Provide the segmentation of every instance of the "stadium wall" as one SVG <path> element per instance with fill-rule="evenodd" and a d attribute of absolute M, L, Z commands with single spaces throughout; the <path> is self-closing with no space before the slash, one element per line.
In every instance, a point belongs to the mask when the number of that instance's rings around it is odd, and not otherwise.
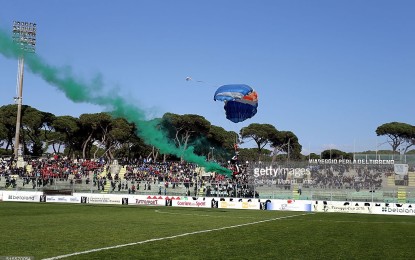
<path fill-rule="evenodd" d="M 8 191 L 0 191 L 0 201 L 48 203 L 69 203 L 92 204 L 106 204 L 136 206 L 156 206 L 206 208 L 212 208 L 250 210 L 272 210 L 289 211 L 312 212 L 329 212 L 371 214 L 400 215 L 415 216 L 415 204 L 407 203 L 387 203 L 338 201 L 306 200 L 296 200 L 290 199 L 286 200 L 272 199 L 225 198 L 178 196 L 148 195 L 97 194 L 89 193 L 75 193 L 72 195 L 47 195 L 42 192 Z"/>

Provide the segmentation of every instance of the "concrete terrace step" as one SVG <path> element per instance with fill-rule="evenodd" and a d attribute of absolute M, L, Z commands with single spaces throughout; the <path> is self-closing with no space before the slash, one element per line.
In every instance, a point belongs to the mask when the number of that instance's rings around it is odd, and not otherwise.
<path fill-rule="evenodd" d="M 395 180 L 394 176 L 389 176 L 387 179 L 387 185 L 390 186 L 395 186 Z"/>
<path fill-rule="evenodd" d="M 406 201 L 407 195 L 405 188 L 403 188 L 399 187 L 398 190 L 397 194 L 398 200 L 398 202 L 403 203 L 407 202 Z"/>
<path fill-rule="evenodd" d="M 107 171 L 104 166 L 104 170 L 99 174 L 101 177 L 106 177 L 107 175 Z"/>
<path fill-rule="evenodd" d="M 119 174 L 118 174 L 120 179 L 124 179 L 124 178 L 126 171 L 127 171 L 126 166 L 124 166 L 120 168 Z"/>
<path fill-rule="evenodd" d="M 106 184 L 104 186 L 104 191 L 101 191 L 101 193 L 110 193 L 111 189 L 111 182 L 107 180 Z"/>
<path fill-rule="evenodd" d="M 408 186 L 411 187 L 415 187 L 415 172 L 408 172 Z"/>

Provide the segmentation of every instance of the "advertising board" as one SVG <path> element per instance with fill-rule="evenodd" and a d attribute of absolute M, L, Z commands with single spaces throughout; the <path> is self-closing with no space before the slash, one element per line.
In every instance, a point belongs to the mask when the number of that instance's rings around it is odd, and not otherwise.
<path fill-rule="evenodd" d="M 123 196 L 128 200 L 128 205 L 145 206 L 164 206 L 165 203 L 163 199 L 162 198 L 158 199 L 157 197 L 151 197 L 144 195 L 125 195 L 127 196 Z"/>
<path fill-rule="evenodd" d="M 193 200 L 193 199 L 191 200 L 182 200 L 176 201 L 178 200 L 172 201 L 172 206 L 181 207 L 197 207 L 210 208 L 211 206 L 211 200 L 205 199 L 207 200 L 199 199 Z"/>
<path fill-rule="evenodd" d="M 365 202 L 351 202 L 347 201 L 343 202 L 337 201 L 314 201 L 312 209 L 312 211 L 317 212 L 333 212 L 354 213 L 360 213 L 371 214 L 372 212 L 372 207 L 371 203 Z"/>
<path fill-rule="evenodd" d="M 44 193 L 40 192 L 28 192 L 8 191 L 3 191 L 3 201 L 9 201 L 28 202 L 40 202 L 41 195 Z"/>
<path fill-rule="evenodd" d="M 75 193 L 71 196 L 59 195 L 46 195 L 41 192 L 0 191 L 0 200 L 6 201 L 25 202 L 74 203 L 109 204 L 135 205 L 150 206 L 166 206 L 204 208 L 239 209 L 301 211 L 353 213 L 370 214 L 397 215 L 415 216 L 415 204 L 405 203 L 387 203 L 338 201 L 318 201 L 296 200 L 253 199 L 241 198 L 218 198 L 204 197 L 145 195 L 109 194 Z"/>
<path fill-rule="evenodd" d="M 397 215 L 400 215 L 415 216 L 415 206 L 414 204 L 402 203 L 374 203 L 372 209 L 372 213 L 375 214 Z"/>
<path fill-rule="evenodd" d="M 299 200 L 295 200 L 290 199 L 286 200 L 267 200 L 266 207 L 267 210 L 272 210 L 293 211 L 300 211 L 307 212 L 311 211 L 311 206 L 312 202 L 311 201 Z"/>
<path fill-rule="evenodd" d="M 100 204 L 122 204 L 122 195 L 103 194 L 83 193 L 74 193 L 74 197 L 78 197 L 81 199 L 81 203 Z"/>
<path fill-rule="evenodd" d="M 81 197 L 75 196 L 46 196 L 46 202 L 59 203 L 81 203 Z"/>
<path fill-rule="evenodd" d="M 218 208 L 227 209 L 252 209 L 259 210 L 260 208 L 260 202 L 256 199 L 243 199 L 233 198 L 235 199 L 230 198 L 226 198 L 219 201 L 218 202 Z"/>

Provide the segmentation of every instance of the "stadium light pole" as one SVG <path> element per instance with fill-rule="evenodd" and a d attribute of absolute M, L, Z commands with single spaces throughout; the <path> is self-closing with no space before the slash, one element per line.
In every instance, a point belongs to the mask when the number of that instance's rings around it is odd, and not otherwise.
<path fill-rule="evenodd" d="M 18 106 L 17 111 L 16 128 L 14 150 L 14 158 L 18 160 L 22 152 L 20 148 L 20 135 L 21 115 L 22 101 L 23 85 L 24 63 L 24 52 L 34 53 L 35 52 L 36 38 L 36 23 L 15 21 L 13 23 L 13 42 L 17 44 L 23 51 L 23 53 L 19 56 L 18 60 L 17 91 L 18 96 L 15 99 Z"/>

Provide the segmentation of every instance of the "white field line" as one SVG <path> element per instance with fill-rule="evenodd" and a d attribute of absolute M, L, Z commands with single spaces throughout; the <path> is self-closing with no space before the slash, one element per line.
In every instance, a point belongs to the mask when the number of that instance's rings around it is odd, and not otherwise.
<path fill-rule="evenodd" d="M 150 239 L 146 240 L 113 246 L 99 248 L 77 252 L 69 254 L 52 257 L 43 259 L 44 260 L 51 260 L 60 259 L 68 257 L 96 252 L 107 250 L 115 249 L 124 247 L 137 245 L 152 242 L 165 240 L 188 236 L 198 234 L 224 230 L 229 229 L 252 225 L 273 221 L 302 216 L 311 214 L 315 213 L 303 213 L 305 214 L 292 215 L 269 219 L 241 224 L 223 227 L 212 229 L 203 230 L 192 232 L 185 233 L 176 235 L 158 238 Z"/>

